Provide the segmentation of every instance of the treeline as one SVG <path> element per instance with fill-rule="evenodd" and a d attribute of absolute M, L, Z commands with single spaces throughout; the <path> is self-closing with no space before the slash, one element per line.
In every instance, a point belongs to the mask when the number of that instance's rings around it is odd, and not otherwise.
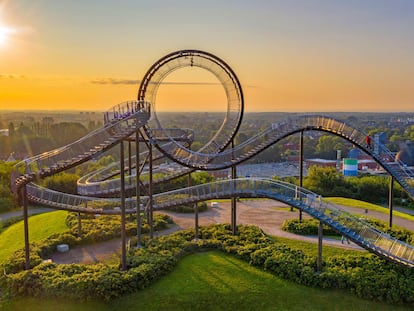
<path fill-rule="evenodd" d="M 0 213 L 8 211 L 13 209 L 17 207 L 17 202 L 11 190 L 10 178 L 11 172 L 15 163 L 11 162 L 4 162 L 0 161 Z"/>
<path fill-rule="evenodd" d="M 47 188 L 57 191 L 72 194 L 77 194 L 77 180 L 82 176 L 89 172 L 98 170 L 107 166 L 115 160 L 112 156 L 108 155 L 109 156 L 104 156 L 95 161 L 83 164 L 77 167 L 61 173 L 47 177 L 39 181 L 39 184 Z M 0 213 L 12 210 L 18 207 L 17 197 L 11 192 L 11 174 L 13 167 L 17 162 L 10 162 L 0 161 Z M 155 193 L 168 191 L 183 188 L 188 186 L 188 175 L 185 175 L 172 180 L 157 184 L 154 190 Z M 211 182 L 214 178 L 207 172 L 192 172 L 190 184 L 195 185 Z"/>
<path fill-rule="evenodd" d="M 53 123 L 53 121 L 43 122 L 44 123 L 36 122 L 31 125 L 27 125 L 22 122 L 18 125 L 15 125 L 12 121 L 8 125 L 8 136 L 0 136 L 0 146 L 2 146 L 0 153 L 0 158 L 6 159 L 12 152 L 18 160 L 27 156 L 31 156 L 60 147 L 75 141 L 98 127 L 102 126 L 102 122 L 97 122 L 91 121 L 87 127 L 80 123 L 76 122 L 67 122 Z"/>
<path fill-rule="evenodd" d="M 112 156 L 105 156 L 96 161 L 86 163 L 68 171 L 48 177 L 40 181 L 40 184 L 45 187 L 58 191 L 73 194 L 77 194 L 77 180 L 88 172 L 102 168 L 115 160 Z M 14 209 L 18 207 L 17 197 L 12 193 L 11 186 L 11 173 L 16 162 L 12 162 L 0 161 L 0 213 L 6 212 Z"/>
<path fill-rule="evenodd" d="M 378 204 L 383 204 L 388 202 L 389 186 L 389 176 L 383 176 L 361 175 L 352 177 L 344 176 L 333 167 L 327 167 L 311 166 L 308 171 L 308 176 L 303 179 L 303 187 L 321 195 L 329 197 L 338 196 L 356 199 Z M 394 202 L 397 204 L 414 208 L 414 203 L 400 185 L 395 182 L 394 187 Z M 286 180 L 297 185 L 299 179 L 291 177 Z"/>

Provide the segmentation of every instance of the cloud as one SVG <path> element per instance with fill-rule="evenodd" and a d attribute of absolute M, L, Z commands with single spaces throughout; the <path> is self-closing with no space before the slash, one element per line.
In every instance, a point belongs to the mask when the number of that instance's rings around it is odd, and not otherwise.
<path fill-rule="evenodd" d="M 106 78 L 97 78 L 90 80 L 89 78 L 86 80 L 93 84 L 106 85 L 139 85 L 142 81 L 138 79 L 134 79 L 116 78 L 108 77 Z M 47 80 L 58 80 L 63 79 L 67 81 L 69 79 L 76 79 L 75 77 L 65 76 L 51 76 L 47 75 L 35 76 L 28 76 L 24 74 L 18 74 L 0 73 L 0 79 L 24 79 Z M 182 82 L 179 81 L 175 82 L 161 82 L 162 85 L 222 85 L 218 82 L 203 82 L 199 81 L 191 82 Z M 249 88 L 257 88 L 257 86 L 251 85 L 242 85 L 242 87 Z"/>
<path fill-rule="evenodd" d="M 21 74 L 14 74 L 0 73 L 0 79 L 25 79 L 26 77 L 25 75 Z"/>
<path fill-rule="evenodd" d="M 91 83 L 96 84 L 103 84 L 122 85 L 135 85 L 140 83 L 140 80 L 128 79 L 110 78 L 102 78 L 98 79 L 95 79 L 91 80 Z"/>
<path fill-rule="evenodd" d="M 141 83 L 141 80 L 128 79 L 110 78 L 102 78 L 98 79 L 95 79 L 91 80 L 91 83 L 96 84 L 102 84 L 121 85 L 136 85 Z M 160 84 L 167 85 L 220 85 L 220 83 L 206 82 L 163 82 Z"/>

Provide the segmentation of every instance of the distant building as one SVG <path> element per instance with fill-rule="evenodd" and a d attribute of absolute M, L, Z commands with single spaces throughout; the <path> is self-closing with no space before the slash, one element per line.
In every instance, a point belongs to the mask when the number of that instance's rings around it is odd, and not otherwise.
<path fill-rule="evenodd" d="M 315 159 L 306 159 L 305 162 L 307 167 L 313 166 L 328 167 L 336 167 L 337 162 L 336 160 L 332 160 L 317 158 L 313 158 Z"/>
<path fill-rule="evenodd" d="M 283 148 L 284 150 L 299 151 L 300 147 L 299 144 L 290 142 L 286 142 L 288 143 L 283 144 Z"/>
<path fill-rule="evenodd" d="M 358 159 L 354 158 L 344 158 L 342 164 L 342 172 L 344 176 L 357 176 L 358 174 Z"/>
<path fill-rule="evenodd" d="M 365 153 L 361 150 L 357 148 L 352 148 L 348 153 L 347 158 L 349 158 L 361 160 L 372 160 L 372 157 L 369 155 Z"/>
<path fill-rule="evenodd" d="M 372 158 L 368 159 L 357 159 L 351 158 L 356 161 L 351 163 L 355 166 L 353 169 L 359 171 L 372 170 L 376 170 L 380 169 L 380 167 L 378 163 L 374 160 Z M 337 160 L 332 160 L 316 158 L 314 159 L 306 159 L 305 162 L 307 167 L 313 166 L 328 167 L 337 167 Z M 349 158 L 344 158 L 338 170 L 344 170 L 344 162 L 345 160 L 347 166 L 348 163 L 351 159 Z"/>
<path fill-rule="evenodd" d="M 402 162 L 408 166 L 414 166 L 414 143 L 410 141 L 407 141 L 404 145 L 403 143 L 401 150 L 397 153 L 396 158 L 396 160 L 398 160 Z"/>

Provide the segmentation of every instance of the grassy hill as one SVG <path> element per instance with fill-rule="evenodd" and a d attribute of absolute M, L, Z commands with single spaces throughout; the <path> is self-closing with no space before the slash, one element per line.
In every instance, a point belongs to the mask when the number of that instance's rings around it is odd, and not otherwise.
<path fill-rule="evenodd" d="M 73 301 L 44 301 L 37 299 L 25 299 L 4 304 L 0 310 L 28 310 L 29 306 L 31 311 L 58 310 L 76 311 L 87 310 L 101 311 L 114 310 L 254 310 L 339 310 L 360 310 L 395 311 L 412 310 L 411 307 L 390 305 L 360 299 L 347 292 L 310 288 L 283 280 L 271 274 L 251 266 L 235 257 L 217 251 L 213 252 L 198 253 L 188 256 L 181 260 L 174 271 L 150 287 L 139 292 L 111 302 L 107 304 L 100 302 L 91 302 L 81 303 Z"/>
<path fill-rule="evenodd" d="M 54 212 L 50 212 L 29 217 L 29 241 L 32 242 L 38 241 L 46 238 L 55 233 L 60 233 L 68 230 L 65 221 L 67 215 L 67 211 L 56 211 Z M 24 247 L 24 237 L 23 220 L 17 223 L 12 225 L 4 230 L 0 235 L 0 264 L 14 252 L 19 249 Z"/>

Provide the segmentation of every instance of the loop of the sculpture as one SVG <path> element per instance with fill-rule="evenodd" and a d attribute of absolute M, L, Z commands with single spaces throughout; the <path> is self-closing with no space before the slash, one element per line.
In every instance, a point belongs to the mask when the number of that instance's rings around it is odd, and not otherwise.
<path fill-rule="evenodd" d="M 185 67 L 198 67 L 206 70 L 212 73 L 220 82 L 224 88 L 227 98 L 227 107 L 225 116 L 223 122 L 215 134 L 201 149 L 196 152 L 200 155 L 203 154 L 213 155 L 221 151 L 227 147 L 236 134 L 240 126 L 242 119 L 244 107 L 244 102 L 242 89 L 239 81 L 232 69 L 221 59 L 209 53 L 196 50 L 182 50 L 167 55 L 156 62 L 146 73 L 141 83 L 138 94 L 138 99 L 141 100 L 151 101 L 153 108 L 152 117 L 155 122 L 158 129 L 162 128 L 155 111 L 157 90 L 167 75 L 178 69 Z M 175 150 L 172 154 L 170 151 L 164 150 L 155 141 L 155 145 L 168 156 L 182 163 L 179 154 L 187 154 L 192 152 L 170 137 L 171 142 L 175 143 Z M 148 136 L 151 137 L 151 126 L 147 124 L 144 128 Z"/>

